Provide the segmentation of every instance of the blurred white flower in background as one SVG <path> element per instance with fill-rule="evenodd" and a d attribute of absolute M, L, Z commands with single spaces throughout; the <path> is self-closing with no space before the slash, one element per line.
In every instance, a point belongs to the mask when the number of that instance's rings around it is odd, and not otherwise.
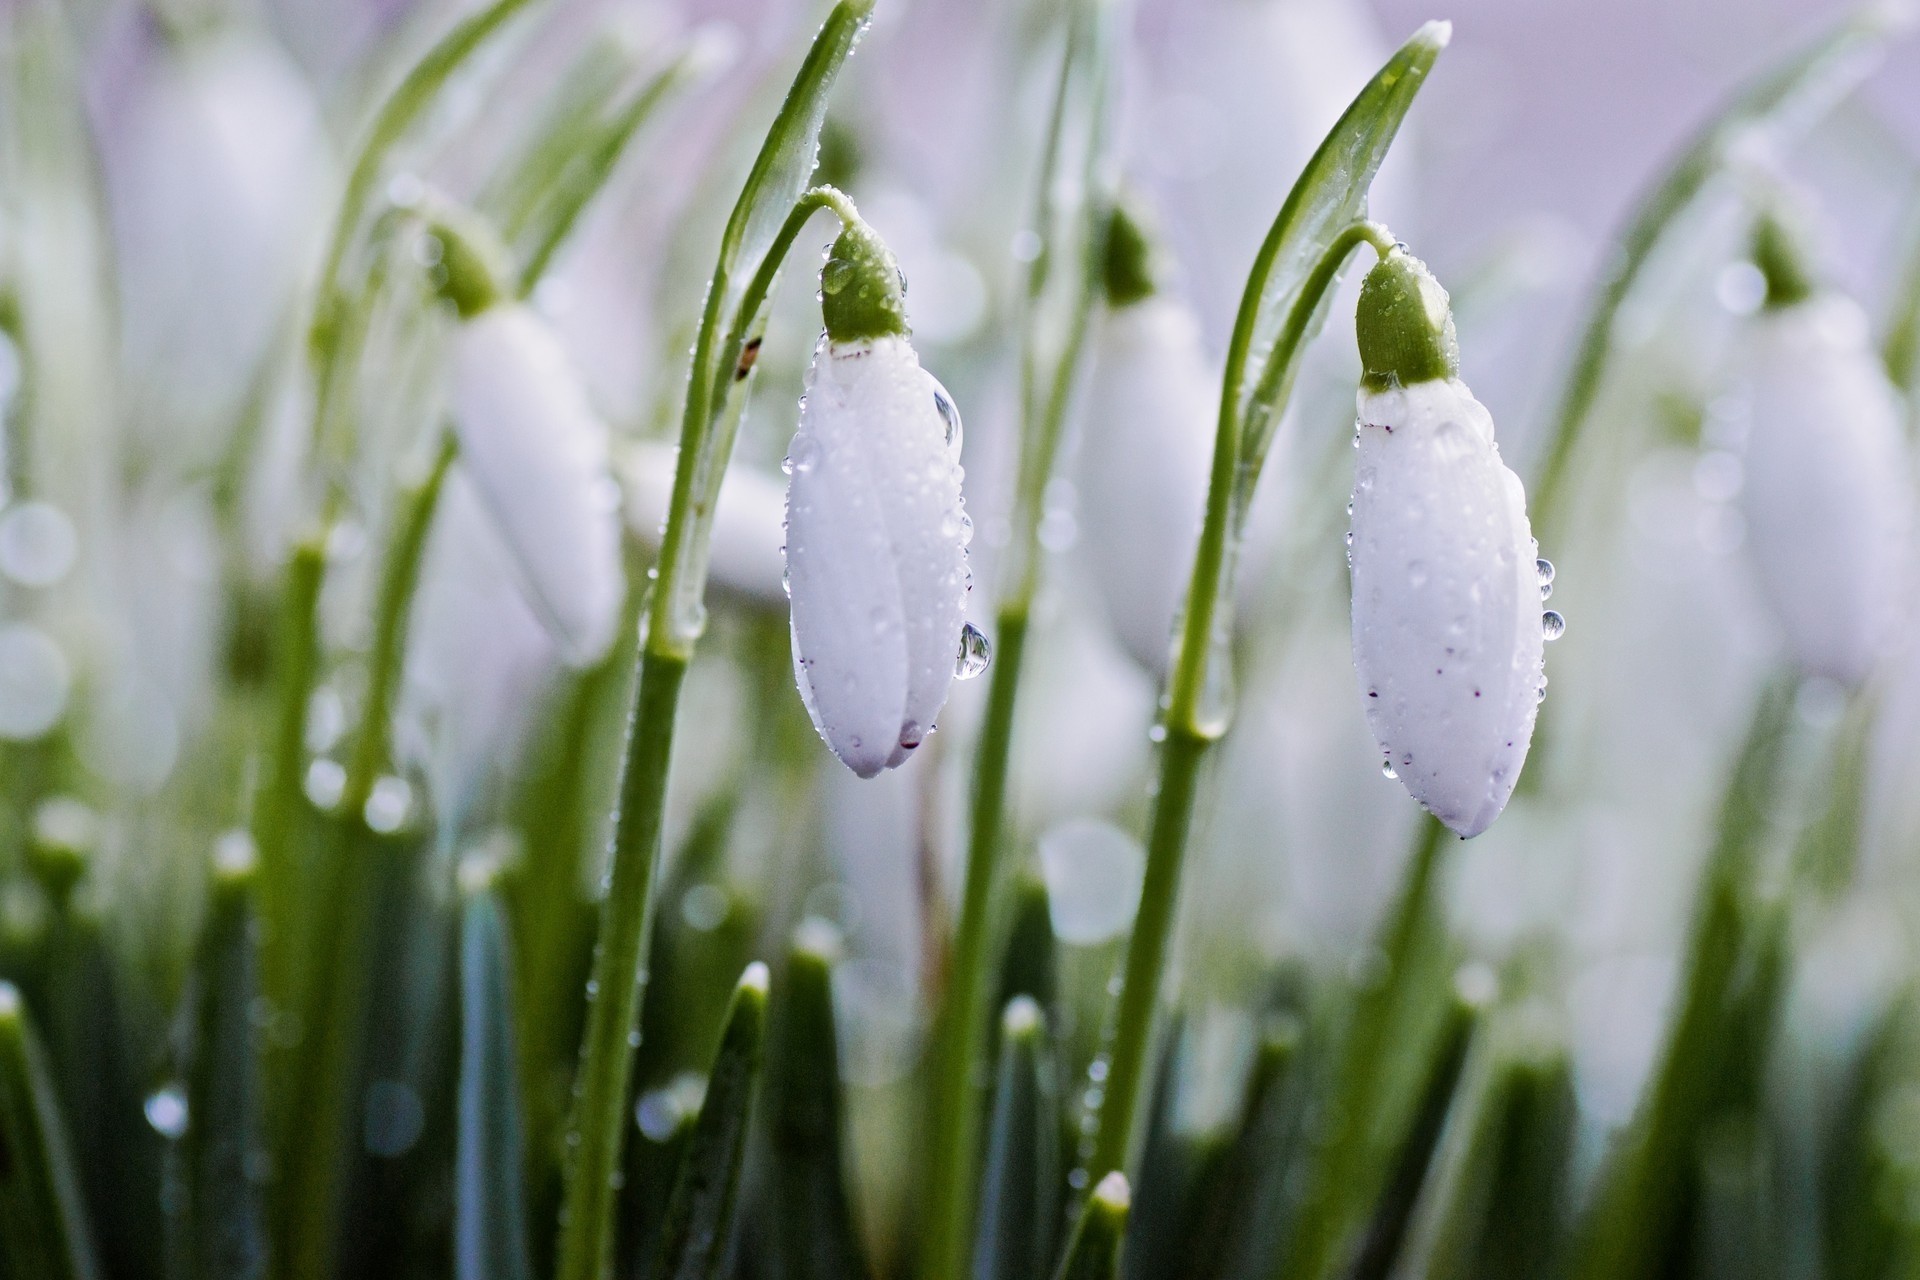
<path fill-rule="evenodd" d="M 603 653 L 612 638 L 625 588 L 620 556 L 619 492 L 609 472 L 607 428 L 589 406 L 583 389 L 546 322 L 516 303 L 495 303 L 459 326 L 450 355 L 450 409 L 465 473 L 502 536 L 529 602 L 572 664 L 588 664 Z"/>
<path fill-rule="evenodd" d="M 712 587 L 752 603 L 783 608 L 787 602 L 782 551 L 785 489 L 777 478 L 738 459 L 727 469 L 720 486 L 714 514 L 709 566 Z M 644 546 L 657 553 L 670 503 L 678 448 L 665 442 L 641 441 L 622 451 L 618 467 L 623 480 L 628 526 Z"/>
<path fill-rule="evenodd" d="M 332 190 L 330 153 L 315 95 L 291 61 L 270 41 L 235 28 L 164 44 L 152 36 L 108 115 L 102 147 L 119 278 L 124 362 L 134 405 L 134 426 L 172 468 L 212 463 L 261 378 L 261 368 L 276 340 L 286 335 L 287 310 L 310 266 Z"/>
<path fill-rule="evenodd" d="M 461 462 L 455 461 L 444 478 L 409 621 L 397 740 L 399 752 L 426 773 L 440 820 L 453 828 L 492 782 L 516 764 L 541 692 L 561 666 L 560 647 L 527 601 L 514 558 Z"/>
<path fill-rule="evenodd" d="M 1149 674 L 1163 677 L 1170 654 L 1173 624 L 1186 592 L 1205 503 L 1213 451 L 1219 384 L 1192 310 L 1162 292 L 1117 308 L 1098 318 L 1077 458 L 1081 525 L 1080 556 L 1119 644 Z"/>
<path fill-rule="evenodd" d="M 1790 654 L 1803 671 L 1854 686 L 1865 680 L 1907 620 L 1914 481 L 1902 406 L 1870 341 L 1867 317 L 1851 299 L 1825 292 L 1777 308 L 1769 306 L 1750 322 L 1747 354 L 1751 409 L 1744 451 L 1742 501 L 1751 558 L 1765 597 L 1784 632 Z"/>

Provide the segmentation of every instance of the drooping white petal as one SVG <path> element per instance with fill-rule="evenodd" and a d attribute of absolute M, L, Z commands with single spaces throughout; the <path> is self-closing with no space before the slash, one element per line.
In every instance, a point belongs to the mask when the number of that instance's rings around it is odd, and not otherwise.
<path fill-rule="evenodd" d="M 562 349 L 544 323 L 523 306 L 508 303 L 487 308 L 458 329 L 452 354 L 451 409 L 466 472 L 512 555 L 528 599 L 572 663 L 587 664 L 604 652 L 612 637 L 624 589 L 619 557 L 619 494 L 609 472 L 607 430 L 591 409 Z"/>
<path fill-rule="evenodd" d="M 1865 679 L 1892 639 L 1904 614 L 1908 540 L 1913 523 L 1912 471 L 1896 395 L 1867 341 L 1867 319 L 1850 299 L 1828 294 L 1762 314 L 1751 323 L 1751 416 L 1744 461 L 1743 504 L 1752 556 L 1765 597 L 1782 625 L 1792 654 L 1803 670 L 1854 685 Z"/>
<path fill-rule="evenodd" d="M 900 764 L 931 730 L 951 684 L 969 584 L 958 461 L 948 443 L 943 391 L 922 368 L 907 338 L 885 337 L 846 345 L 821 341 L 808 377 L 800 427 L 789 449 L 787 557 L 796 677 L 816 727 L 840 759 L 863 778 Z"/>
<path fill-rule="evenodd" d="M 712 585 L 764 605 L 785 605 L 788 598 L 783 587 L 782 528 L 785 495 L 778 477 L 736 461 L 724 473 L 717 496 L 711 533 L 709 568 Z M 670 504 L 677 454 L 674 445 L 643 441 L 624 455 L 622 465 L 628 525 L 643 543 L 657 550 Z"/>
<path fill-rule="evenodd" d="M 1359 395 L 1359 442 L 1351 522 L 1353 648 L 1367 719 L 1387 763 L 1415 798 L 1461 836 L 1478 835 L 1499 815 L 1512 792 L 1530 743 L 1542 682 L 1543 635 L 1540 585 L 1521 481 L 1500 460 L 1490 416 L 1462 382 L 1454 379 Z"/>
<path fill-rule="evenodd" d="M 408 626 L 397 743 L 404 757 L 424 770 L 441 817 L 455 826 L 498 769 L 510 766 L 523 743 L 539 694 L 559 668 L 560 654 L 553 638 L 526 600 L 514 560 L 462 463 L 457 460 L 446 475 L 427 544 Z"/>
<path fill-rule="evenodd" d="M 1081 536 L 1077 541 L 1114 633 L 1127 653 L 1149 673 L 1163 675 L 1169 658 L 1172 628 L 1186 589 L 1207 494 L 1219 383 L 1205 352 L 1198 323 L 1187 306 L 1159 294 L 1107 314 L 1096 342 L 1079 457 Z"/>

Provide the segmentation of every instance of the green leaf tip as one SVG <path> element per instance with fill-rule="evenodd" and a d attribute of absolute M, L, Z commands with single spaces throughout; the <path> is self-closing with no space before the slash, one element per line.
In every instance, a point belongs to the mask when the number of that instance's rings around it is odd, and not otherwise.
<path fill-rule="evenodd" d="M 741 996 L 751 997 L 764 1002 L 770 991 L 770 972 L 766 963 L 757 960 L 750 963 L 743 972 L 736 989 Z"/>
<path fill-rule="evenodd" d="M 1097 1184 L 1092 1197 L 1093 1203 L 1111 1214 L 1123 1216 L 1130 1212 L 1131 1202 L 1130 1182 L 1122 1172 L 1115 1171 L 1108 1174 Z"/>
<path fill-rule="evenodd" d="M 1769 310 L 1781 309 L 1806 300 L 1818 290 L 1818 280 L 1808 236 L 1801 222 L 1786 210 L 1770 209 L 1761 214 L 1755 224 L 1750 252 L 1753 263 L 1761 273 L 1765 283 L 1764 307 Z"/>
<path fill-rule="evenodd" d="M 1102 285 L 1107 306 L 1116 308 L 1143 301 L 1158 292 L 1159 256 L 1147 220 L 1138 209 L 1120 201 L 1108 213 L 1102 269 Z"/>
<path fill-rule="evenodd" d="M 1458 376 L 1458 348 L 1448 295 L 1421 260 L 1396 247 L 1381 258 L 1363 281 L 1355 323 L 1363 368 L 1363 384 L 1372 391 Z"/>
<path fill-rule="evenodd" d="M 1409 46 L 1418 45 L 1428 47 L 1437 52 L 1449 46 L 1454 27 L 1450 20 L 1434 19 L 1423 24 L 1408 41 Z"/>
<path fill-rule="evenodd" d="M 432 264 L 434 287 L 439 296 L 452 303 L 462 320 L 471 319 L 497 302 L 507 292 L 502 282 L 512 277 L 505 263 L 506 255 L 494 236 L 476 217 L 462 217 L 449 213 L 436 216 L 427 229 L 432 242 L 438 246 L 438 260 Z"/>
<path fill-rule="evenodd" d="M 866 222 L 854 218 L 846 220 L 821 272 L 822 313 L 829 339 L 837 344 L 909 335 L 904 299 L 905 281 L 892 252 Z"/>
<path fill-rule="evenodd" d="M 1038 1002 L 1031 996 L 1023 994 L 1014 997 L 1006 1005 L 1002 1019 L 1002 1034 L 1009 1039 L 1025 1039 L 1043 1034 L 1045 1026 L 1045 1016 Z"/>
<path fill-rule="evenodd" d="M 830 968 L 840 957 L 843 946 L 841 931 L 832 923 L 818 916 L 808 916 L 794 930 L 792 941 L 792 954 L 795 959 L 805 959 Z"/>

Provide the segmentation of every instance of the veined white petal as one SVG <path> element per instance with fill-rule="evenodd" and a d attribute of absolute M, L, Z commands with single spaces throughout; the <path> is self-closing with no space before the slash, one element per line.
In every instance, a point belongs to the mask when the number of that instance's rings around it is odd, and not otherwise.
<path fill-rule="evenodd" d="M 782 529 L 785 495 L 779 478 L 736 461 L 724 473 L 717 497 L 711 534 L 709 566 L 712 584 L 762 604 L 785 605 L 787 598 L 783 585 Z M 670 502 L 678 451 L 672 444 L 644 441 L 625 453 L 622 466 L 628 525 L 648 547 L 658 548 Z"/>
<path fill-rule="evenodd" d="M 441 818 L 455 825 L 496 769 L 510 768 L 522 745 L 539 695 L 559 668 L 560 656 L 553 638 L 526 601 L 513 557 L 476 490 L 463 462 L 455 461 L 444 480 L 410 615 L 399 716 L 401 753 L 425 771 Z"/>
<path fill-rule="evenodd" d="M 564 353 L 544 322 L 521 305 L 510 303 L 492 306 L 458 328 L 452 355 L 451 408 L 466 471 L 511 552 L 530 602 L 572 663 L 587 664 L 603 653 L 611 640 L 624 591 L 619 555 L 619 493 L 609 473 L 607 429 L 592 411 Z"/>
<path fill-rule="evenodd" d="M 1868 323 L 1856 304 L 1841 296 L 1825 295 L 1760 315 L 1752 323 L 1750 339 L 1752 405 L 1744 464 L 1743 502 L 1749 540 L 1762 591 L 1784 629 L 1790 650 L 1803 670 L 1856 686 L 1867 677 L 1904 617 L 1909 536 L 1913 525 L 1912 471 L 1898 399 L 1867 341 Z"/>
<path fill-rule="evenodd" d="M 1462 381 L 1453 378 L 1358 396 L 1359 442 L 1352 512 L 1353 649 L 1368 721 L 1390 767 L 1414 797 L 1462 837 L 1479 834 L 1499 815 L 1512 792 L 1530 744 L 1542 682 L 1543 635 L 1540 585 L 1521 481 L 1500 460 L 1490 416 Z"/>
<path fill-rule="evenodd" d="M 936 397 L 938 389 L 903 336 L 837 345 L 822 338 L 809 373 L 799 429 L 789 449 L 787 557 L 796 679 L 817 729 L 841 760 L 863 778 L 902 763 L 930 730 L 950 687 L 969 585 L 959 468 Z"/>
<path fill-rule="evenodd" d="M 1163 675 L 1169 659 L 1173 624 L 1186 590 L 1208 488 L 1219 381 L 1204 350 L 1199 324 L 1188 306 L 1157 294 L 1106 315 L 1096 342 L 1079 462 L 1083 556 L 1121 647 L 1148 673 Z"/>

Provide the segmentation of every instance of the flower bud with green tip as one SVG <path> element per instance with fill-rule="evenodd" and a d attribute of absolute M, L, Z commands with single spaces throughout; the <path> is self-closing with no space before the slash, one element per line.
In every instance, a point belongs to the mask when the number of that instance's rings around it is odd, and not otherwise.
<path fill-rule="evenodd" d="M 1106 311 L 1095 323 L 1077 469 L 1082 531 L 1080 557 L 1087 567 L 1115 638 L 1141 668 L 1159 678 L 1166 671 L 1174 622 L 1187 587 L 1194 535 L 1202 520 L 1211 468 L 1214 413 L 1220 379 L 1191 306 L 1157 287 L 1161 268 L 1147 230 L 1127 210 L 1116 208 L 1109 222 L 1104 280 Z"/>
<path fill-rule="evenodd" d="M 961 499 L 960 419 L 947 392 L 920 365 L 906 326 L 903 279 L 891 253 L 867 225 L 849 217 L 821 274 L 824 333 L 808 372 L 799 428 L 788 451 L 786 566 L 792 607 L 792 636 L 796 681 L 817 729 L 838 757 L 863 779 L 901 764 L 932 730 L 966 647 L 962 630 L 970 579 L 966 549 L 972 526 Z"/>
<path fill-rule="evenodd" d="M 1557 632 L 1558 616 L 1541 614 L 1543 568 L 1538 568 L 1521 482 L 1501 461 L 1491 416 L 1458 377 L 1458 354 L 1447 294 L 1423 264 L 1398 247 L 1381 258 L 1363 283 L 1356 322 L 1364 373 L 1359 398 L 1350 535 L 1353 652 L 1368 721 L 1387 768 L 1428 811 L 1465 838 L 1483 832 L 1504 808 L 1526 757 L 1543 687 L 1543 625 Z"/>
<path fill-rule="evenodd" d="M 1765 305 L 1747 324 L 1743 339 L 1750 417 L 1743 458 L 1742 506 L 1751 556 L 1765 600 L 1780 623 L 1790 651 L 1801 670 L 1857 686 L 1894 639 L 1903 619 L 1914 502 L 1903 406 L 1870 342 L 1868 319 L 1854 300 L 1822 286 L 1793 224 L 1768 215 L 1756 227 L 1752 256 L 1767 282 Z"/>
<path fill-rule="evenodd" d="M 484 231 L 450 215 L 436 218 L 429 233 L 441 248 L 434 279 L 461 316 L 450 354 L 450 410 L 460 449 L 459 465 L 511 551 L 521 589 L 570 662 L 586 665 L 600 656 L 611 641 L 625 587 L 620 562 L 619 492 L 610 472 L 608 435 L 565 351 L 547 322 L 501 287 L 501 256 Z"/>

